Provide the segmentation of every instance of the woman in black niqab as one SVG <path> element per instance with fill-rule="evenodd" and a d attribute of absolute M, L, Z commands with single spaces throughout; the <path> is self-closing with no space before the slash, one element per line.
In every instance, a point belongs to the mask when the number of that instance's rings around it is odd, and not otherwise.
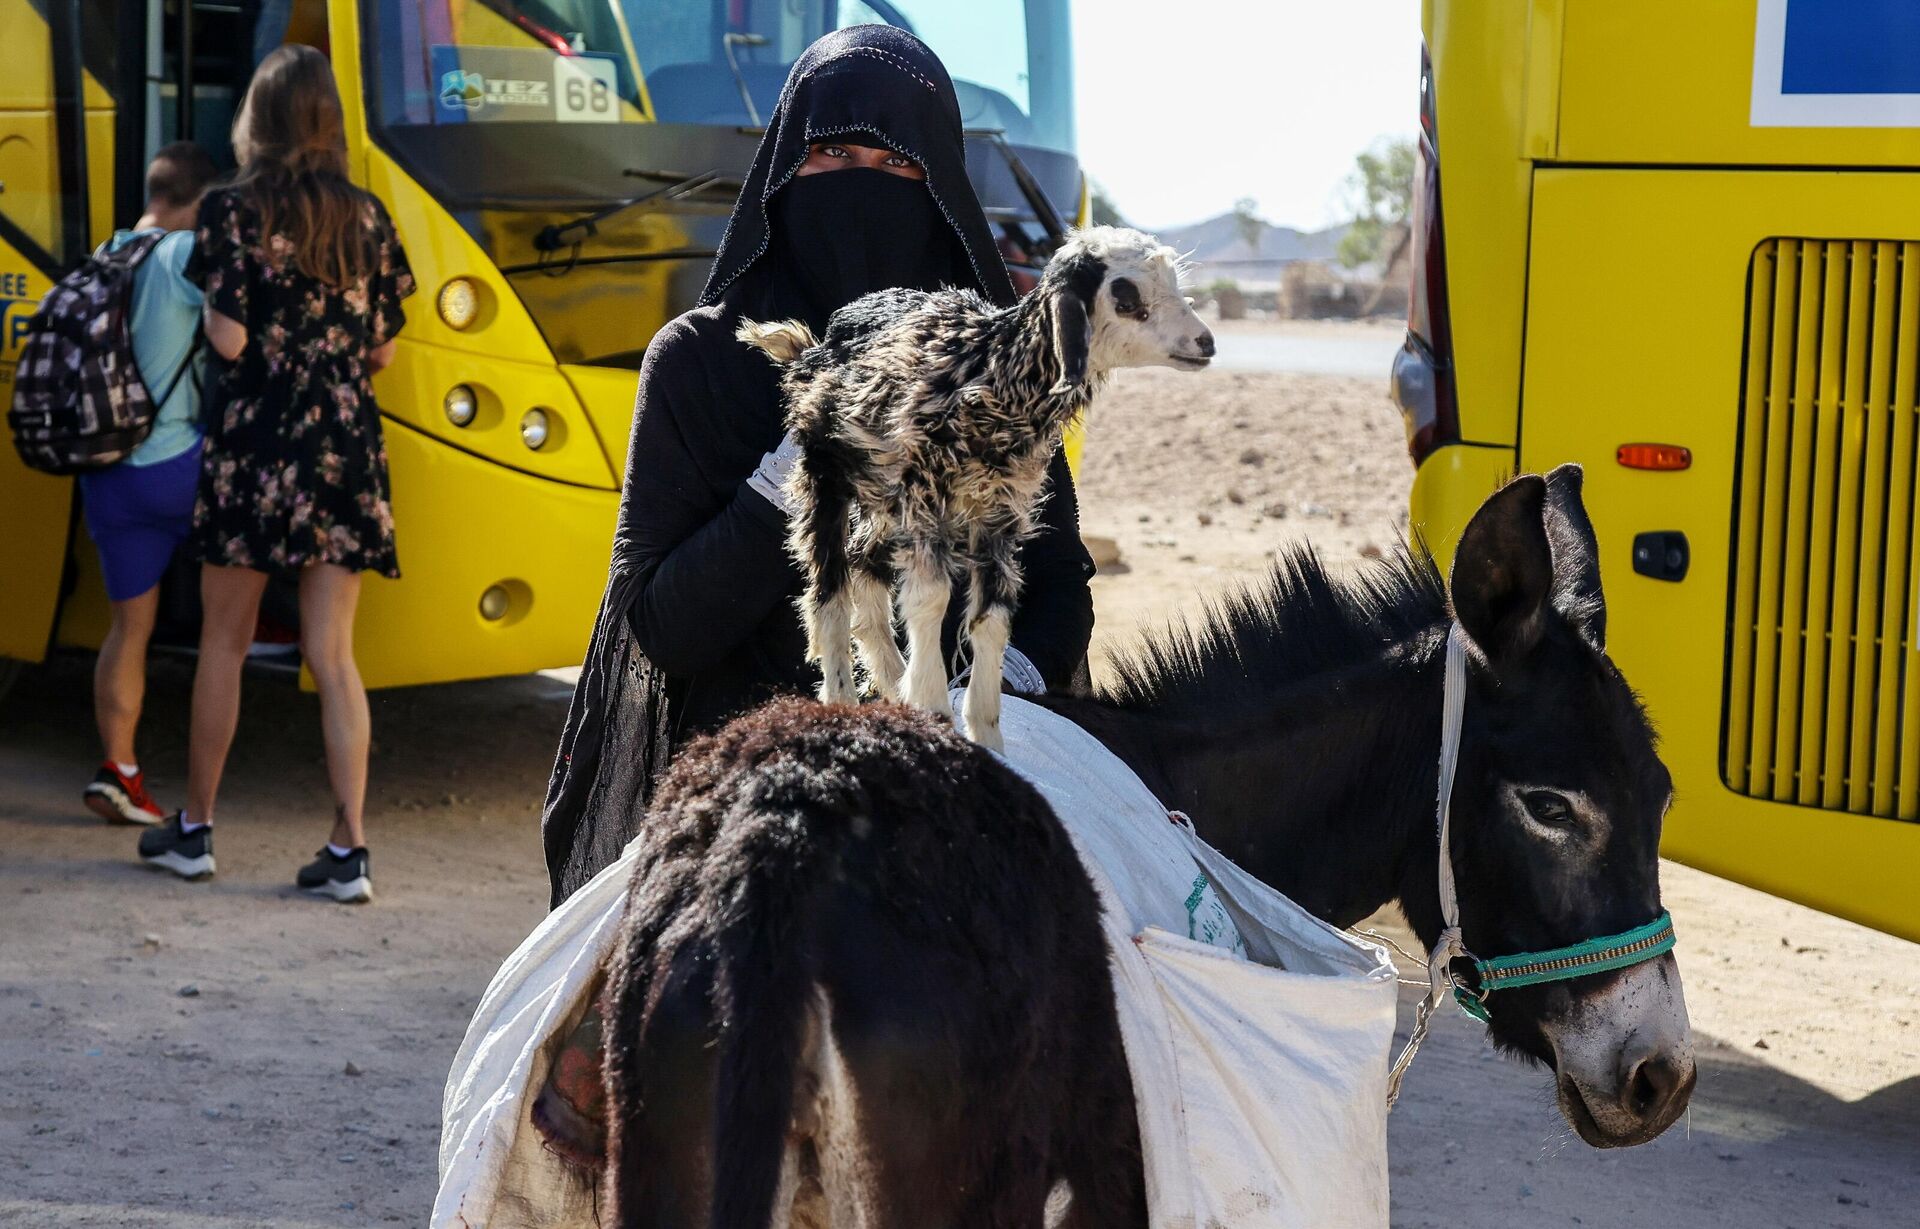
<path fill-rule="evenodd" d="M 822 37 L 794 65 L 742 189 L 699 305 L 658 332 L 642 366 L 608 586 L 570 708 L 546 801 L 542 828 L 555 905 L 613 860 L 638 829 L 655 780 L 685 741 L 778 694 L 811 692 L 818 684 L 794 602 L 803 584 L 785 549 L 786 519 L 766 475 L 780 468 L 784 427 L 775 367 L 732 336 L 740 319 L 801 318 L 821 331 L 830 312 L 866 292 L 897 287 L 971 287 L 1000 305 L 1013 302 L 1014 292 L 966 173 L 960 110 L 944 66 L 917 38 L 891 26 L 857 26 Z M 1064 459 L 1055 455 L 1039 531 L 1022 549 L 1026 588 L 1012 630 L 1012 645 L 1049 685 L 1064 686 L 1082 670 L 1092 627 L 1091 561 L 1079 540 L 1076 498 Z M 830 144 L 889 150 L 920 167 L 924 181 L 868 167 L 801 175 L 814 147 Z"/>

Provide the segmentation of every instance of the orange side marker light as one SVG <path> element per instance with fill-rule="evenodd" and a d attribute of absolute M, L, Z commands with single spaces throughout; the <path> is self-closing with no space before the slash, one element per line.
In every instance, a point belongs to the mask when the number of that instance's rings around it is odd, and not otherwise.
<path fill-rule="evenodd" d="M 1692 459 L 1690 449 L 1684 446 L 1652 443 L 1621 444 L 1616 451 L 1616 459 L 1621 466 L 1632 469 L 1655 471 L 1677 471 L 1689 469 Z"/>

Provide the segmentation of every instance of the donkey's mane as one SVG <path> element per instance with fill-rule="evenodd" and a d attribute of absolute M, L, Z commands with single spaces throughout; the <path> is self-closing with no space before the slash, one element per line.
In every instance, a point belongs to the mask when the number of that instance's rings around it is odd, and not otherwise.
<path fill-rule="evenodd" d="M 1304 678 L 1378 656 L 1388 645 L 1412 639 L 1449 618 L 1446 588 L 1438 567 L 1423 546 L 1401 544 L 1387 556 L 1335 577 L 1309 544 L 1293 547 L 1275 559 L 1265 580 L 1208 599 L 1198 618 L 1178 620 L 1147 636 L 1116 660 L 1117 681 L 1101 689 L 1099 699 L 1122 708 L 1150 707 L 1163 712 L 1217 710 L 1266 697 Z"/>

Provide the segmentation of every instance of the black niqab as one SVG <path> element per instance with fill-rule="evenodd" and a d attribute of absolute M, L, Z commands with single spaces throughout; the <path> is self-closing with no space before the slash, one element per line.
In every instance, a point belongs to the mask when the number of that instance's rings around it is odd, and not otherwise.
<path fill-rule="evenodd" d="M 740 319 L 802 318 L 820 330 L 828 313 L 864 292 L 896 286 L 973 288 L 1001 305 L 1015 300 L 1011 285 L 967 176 L 959 109 L 945 69 L 918 39 L 891 26 L 858 26 L 822 37 L 794 65 L 740 194 L 699 307 L 667 324 L 653 340 L 642 368 L 607 589 L 571 705 L 547 795 L 542 827 L 555 905 L 616 858 L 637 830 L 654 782 L 681 742 L 778 693 L 809 691 L 816 681 L 793 604 L 802 584 L 785 548 L 785 517 L 744 481 L 785 430 L 775 368 L 732 337 Z M 1039 534 L 1022 548 L 1028 584 L 1012 638 L 1052 683 L 1065 683 L 1082 666 L 1091 628 L 1090 563 L 1079 541 L 1072 481 L 1058 456 Z M 795 178 L 813 142 L 833 139 L 891 149 L 921 164 L 925 183 L 875 170 L 849 169 Z"/>
<path fill-rule="evenodd" d="M 743 187 L 700 300 L 702 306 L 728 301 L 745 314 L 773 305 L 764 296 L 782 280 L 771 263 L 758 263 L 775 239 L 773 203 L 805 162 L 813 143 L 833 139 L 888 148 L 918 162 L 925 174 L 925 190 L 947 222 L 951 240 L 939 246 L 946 268 L 938 270 L 941 284 L 974 287 L 998 305 L 1014 302 L 1014 290 L 967 176 L 963 127 L 958 100 L 943 64 L 915 36 L 890 25 L 860 25 L 827 34 L 810 46 L 793 66 Z M 829 176 L 807 176 L 809 189 Z M 861 293 L 898 284 L 867 286 Z"/>
<path fill-rule="evenodd" d="M 951 282 L 953 244 L 948 230 L 923 183 L 878 169 L 851 168 L 792 179 L 770 203 L 771 240 L 763 262 L 764 276 L 751 278 L 761 286 L 759 319 L 803 319 L 821 336 L 833 311 L 872 290 L 899 287 L 933 291 Z M 744 300 L 746 287 L 739 283 L 731 298 Z M 742 314 L 755 315 L 742 303 Z"/>

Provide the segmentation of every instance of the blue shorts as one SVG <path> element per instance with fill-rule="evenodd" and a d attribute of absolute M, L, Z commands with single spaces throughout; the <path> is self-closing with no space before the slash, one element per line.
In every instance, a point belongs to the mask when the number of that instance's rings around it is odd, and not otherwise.
<path fill-rule="evenodd" d="M 118 602 L 140 596 L 157 585 L 168 568 L 175 549 L 186 539 L 191 527 L 200 470 L 201 445 L 197 443 L 181 455 L 153 465 L 137 467 L 123 464 L 83 474 L 80 479 L 86 526 L 99 554 L 109 599 Z"/>

